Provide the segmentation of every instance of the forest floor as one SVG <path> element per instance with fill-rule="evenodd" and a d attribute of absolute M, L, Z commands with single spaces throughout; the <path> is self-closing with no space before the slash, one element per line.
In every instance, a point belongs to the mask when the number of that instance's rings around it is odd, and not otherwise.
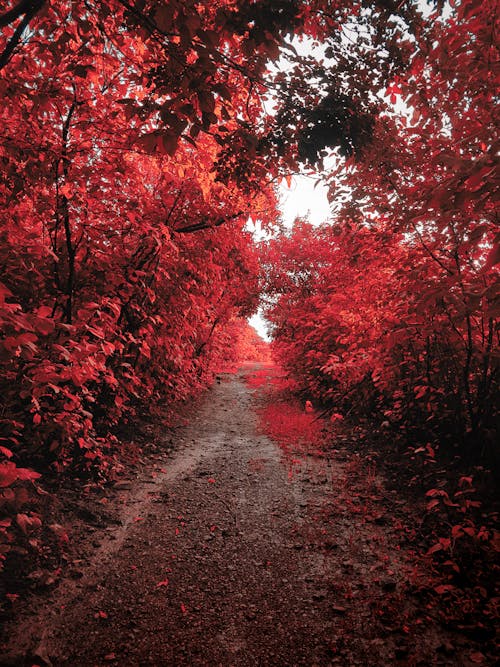
<path fill-rule="evenodd" d="M 60 665 L 88 667 L 105 665 L 222 666 L 339 665 L 349 667 L 400 665 L 410 666 L 495 664 L 488 638 L 468 636 L 455 628 L 446 628 L 433 611 L 432 596 L 422 593 L 422 582 L 431 576 L 405 537 L 404 527 L 413 520 L 409 499 L 387 486 L 382 473 L 349 447 L 349 436 L 341 433 L 327 452 L 304 446 L 297 450 L 280 447 L 261 430 L 259 415 L 270 400 L 266 383 L 252 381 L 259 369 L 247 367 L 235 375 L 225 375 L 197 404 L 197 410 L 188 425 L 158 441 L 134 474 L 131 470 L 108 491 L 83 493 L 69 497 L 74 526 L 67 526 L 69 509 L 59 506 L 57 521 L 69 528 L 70 541 L 57 578 L 42 571 L 31 577 L 37 584 L 28 599 L 15 600 L 13 614 L 5 629 L 2 665 Z"/>

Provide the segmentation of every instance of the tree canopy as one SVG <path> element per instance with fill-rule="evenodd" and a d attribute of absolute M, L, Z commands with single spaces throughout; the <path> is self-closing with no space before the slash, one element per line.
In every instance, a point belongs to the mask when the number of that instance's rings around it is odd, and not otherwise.
<path fill-rule="evenodd" d="M 13 0 L 0 9 L 0 159 L 1 163 L 0 348 L 2 411 L 0 417 L 0 481 L 4 504 L 20 509 L 24 495 L 14 496 L 18 484 L 48 469 L 100 476 L 117 464 L 118 429 L 141 413 L 173 406 L 199 392 L 234 354 L 226 350 L 233 341 L 246 351 L 251 337 L 240 320 L 254 312 L 261 294 L 267 293 L 277 355 L 303 388 L 322 404 L 361 408 L 408 429 L 437 433 L 447 425 L 452 447 L 457 438 L 481 449 L 492 447 L 498 391 L 498 231 L 494 182 L 497 150 L 497 3 L 493 0 L 429 3 L 389 0 Z M 319 230 L 302 223 L 258 248 L 245 226 L 249 217 L 272 229 L 279 225 L 276 184 L 304 171 L 329 183 L 333 219 Z"/>

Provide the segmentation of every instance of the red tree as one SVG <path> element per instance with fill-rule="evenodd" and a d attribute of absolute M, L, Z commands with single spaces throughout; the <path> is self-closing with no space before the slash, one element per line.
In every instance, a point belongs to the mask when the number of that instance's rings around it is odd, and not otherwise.
<path fill-rule="evenodd" d="M 268 314 L 275 326 L 276 348 L 281 360 L 314 396 L 323 401 L 342 401 L 381 411 L 383 417 L 424 435 L 430 429 L 446 434 L 449 446 L 458 441 L 466 445 L 474 459 L 482 456 L 495 439 L 498 398 L 498 245 L 495 176 L 497 111 L 495 106 L 492 64 L 498 57 L 494 37 L 495 2 L 461 5 L 446 21 L 435 15 L 419 25 L 406 73 L 399 72 L 387 86 L 386 94 L 394 104 L 401 95 L 406 107 L 397 115 L 391 106 L 374 118 L 370 138 L 330 175 L 331 198 L 344 197 L 344 206 L 327 229 L 296 228 L 290 235 L 271 243 L 268 252 L 270 291 L 278 297 Z M 321 157 L 313 151 L 310 156 L 313 161 Z"/>

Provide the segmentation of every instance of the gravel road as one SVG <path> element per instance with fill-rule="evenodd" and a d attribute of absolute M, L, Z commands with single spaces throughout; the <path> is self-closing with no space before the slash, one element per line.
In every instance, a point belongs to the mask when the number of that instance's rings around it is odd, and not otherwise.
<path fill-rule="evenodd" d="M 283 457 L 280 448 L 259 431 L 256 407 L 261 390 L 248 388 L 243 373 L 225 377 L 204 398 L 171 455 L 166 454 L 154 477 L 131 490 L 123 483 L 119 525 L 106 530 L 89 562 L 71 580 L 63 582 L 39 611 L 19 624 L 13 638 L 25 659 L 14 653 L 1 664 L 89 667 L 106 665 L 211 666 L 379 666 L 391 664 L 435 664 L 429 657 L 434 651 L 432 633 L 418 640 L 423 662 L 406 662 L 412 640 L 404 626 L 405 600 L 397 594 L 408 573 L 391 544 L 392 537 L 381 509 L 369 517 L 360 492 L 345 486 L 352 460 L 311 457 L 297 462 Z M 436 664 L 462 664 L 442 656 Z M 383 613 L 393 616 L 379 624 Z M 391 595 L 391 606 L 382 606 Z"/>

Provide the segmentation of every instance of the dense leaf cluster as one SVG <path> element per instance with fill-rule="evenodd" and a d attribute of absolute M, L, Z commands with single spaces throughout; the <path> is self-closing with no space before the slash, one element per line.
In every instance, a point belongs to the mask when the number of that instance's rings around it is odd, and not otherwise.
<path fill-rule="evenodd" d="M 158 2 L 62 2 L 14 3 L 1 15 L 0 154 L 3 175 L 0 185 L 0 401 L 0 560 L 8 551 L 16 533 L 26 544 L 40 525 L 24 487 L 47 470 L 105 479 L 119 464 L 118 434 L 141 413 L 169 416 L 176 406 L 208 386 L 217 370 L 248 355 L 248 328 L 241 322 L 256 306 L 259 290 L 258 264 L 252 236 L 243 229 L 249 214 L 265 223 L 273 217 L 275 196 L 265 183 L 249 197 L 215 179 L 214 165 L 219 151 L 215 127 L 234 132 L 243 113 L 250 122 L 259 112 L 259 99 L 247 100 L 252 83 L 295 20 L 294 3 Z"/>
<path fill-rule="evenodd" d="M 390 104 L 375 119 L 371 138 L 356 159 L 340 164 L 328 176 L 332 201 L 337 201 L 337 213 L 329 223 L 317 228 L 301 223 L 266 246 L 264 256 L 271 298 L 268 310 L 279 359 L 309 395 L 336 411 L 372 414 L 400 433 L 410 434 L 415 443 L 437 442 L 450 455 L 461 451 L 470 461 L 497 462 L 499 367 L 498 235 L 496 165 L 498 111 L 493 93 L 492 63 L 499 59 L 493 31 L 494 2 L 466 3 L 444 21 L 434 16 L 423 22 L 406 70 L 388 83 L 385 94 Z M 393 107 L 400 100 L 399 114 Z"/>
<path fill-rule="evenodd" d="M 218 368 L 240 356 L 248 358 L 249 334 L 240 320 L 254 310 L 262 287 L 257 252 L 245 225 L 248 215 L 268 226 L 277 220 L 274 182 L 307 165 L 338 165 L 328 174 L 333 200 L 345 204 L 334 225 L 316 231 L 304 225 L 271 243 L 265 257 L 276 348 L 284 364 L 317 400 L 379 410 L 389 422 L 473 442 L 492 443 L 498 387 L 497 344 L 498 295 L 493 178 L 497 148 L 492 72 L 496 57 L 494 0 L 466 2 L 444 20 L 438 10 L 425 20 L 416 1 L 300 0 L 87 0 L 82 3 L 12 0 L 0 15 L 0 161 L 3 177 L 0 183 L 0 396 L 0 532 L 6 553 L 15 530 L 28 538 L 38 525 L 23 487 L 46 469 L 101 475 L 113 469 L 117 431 L 141 412 L 182 402 L 203 388 Z M 300 55 L 300 36 L 321 54 Z M 405 106 L 398 118 L 393 107 L 401 95 Z"/>

